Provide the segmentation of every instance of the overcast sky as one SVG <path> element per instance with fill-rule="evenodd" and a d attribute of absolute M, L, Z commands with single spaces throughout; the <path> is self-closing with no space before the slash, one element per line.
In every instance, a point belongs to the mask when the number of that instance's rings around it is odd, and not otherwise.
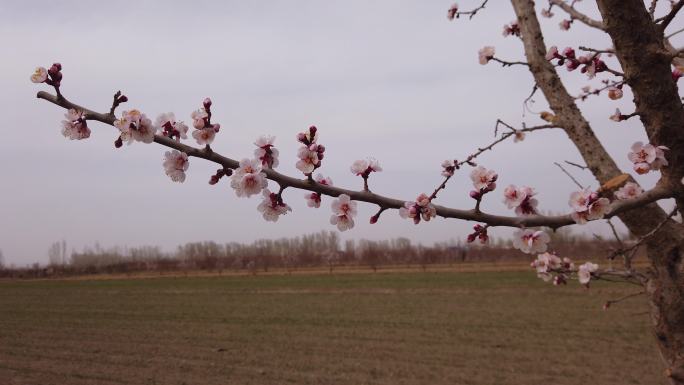
<path fill-rule="evenodd" d="M 49 88 L 28 81 L 33 69 L 59 60 L 63 66 L 63 94 L 72 101 L 103 112 L 109 109 L 113 92 L 120 89 L 130 98 L 122 109 L 137 108 L 154 119 L 159 113 L 171 111 L 187 122 L 204 97 L 212 97 L 214 120 L 223 126 L 212 148 L 234 159 L 253 156 L 254 140 L 261 134 L 274 134 L 281 154 L 279 171 L 298 176 L 295 134 L 314 124 L 320 129 L 320 143 L 328 147 L 321 172 L 342 187 L 361 188 L 361 179 L 350 174 L 349 167 L 354 160 L 371 155 L 380 161 L 385 171 L 371 176 L 371 188 L 378 193 L 412 201 L 420 192 L 430 192 L 441 182 L 440 161 L 449 158 L 462 159 L 478 147 L 491 142 L 497 117 L 517 126 L 543 124 L 536 114 L 523 115 L 522 102 L 533 86 L 531 76 L 524 67 L 502 68 L 496 64 L 478 65 L 477 50 L 485 45 L 495 45 L 498 57 L 513 60 L 524 59 L 520 40 L 502 37 L 502 26 L 515 18 L 509 2 L 494 1 L 473 20 L 448 21 L 445 14 L 452 1 L 233 1 L 0 1 L 0 44 L 4 53 L 0 83 L 0 108 L 4 119 L 0 155 L 3 164 L 0 207 L 0 247 L 8 263 L 46 262 L 48 245 L 63 238 L 76 251 L 87 245 L 158 245 L 169 251 L 184 242 L 207 240 L 222 242 L 291 236 L 335 228 L 329 224 L 331 198 L 325 198 L 321 209 L 307 209 L 302 191 L 288 189 L 283 197 L 294 210 L 275 224 L 264 221 L 256 210 L 260 198 L 237 198 L 225 180 L 213 187 L 206 183 L 217 166 L 192 158 L 185 184 L 172 183 L 162 169 L 164 147 L 135 143 L 117 150 L 112 145 L 117 136 L 115 128 L 90 122 L 93 133 L 87 141 L 68 141 L 59 132 L 64 110 L 34 97 L 37 91 Z M 482 208 L 493 213 L 508 213 L 501 201 L 503 188 L 510 183 L 536 187 L 541 209 L 566 213 L 568 196 L 577 187 L 553 165 L 553 161 L 582 161 L 562 131 L 545 131 L 530 135 L 521 143 L 506 142 L 480 158 L 479 163 L 500 173 L 499 189 L 488 196 Z M 367 224 L 376 207 L 361 203 L 356 227 L 342 237 L 378 239 L 405 236 L 422 243 L 462 238 L 473 223 L 440 219 L 417 226 L 399 217 L 396 211 L 386 212 L 377 225 Z M 646 138 L 635 119 L 619 124 L 607 119 L 617 107 L 632 113 L 630 92 L 618 103 L 598 96 L 580 105 L 599 136 L 624 170 L 632 170 L 626 156 L 632 142 Z M 608 40 L 576 22 L 570 32 L 559 31 L 560 10 L 554 19 L 542 19 L 547 45 L 609 47 Z M 436 203 L 462 208 L 473 207 L 468 192 L 472 187 L 466 170 L 453 179 Z M 590 82 L 581 74 L 561 71 L 570 92 L 577 95 L 585 84 L 599 85 L 605 74 Z M 596 181 L 586 172 L 572 170 L 584 184 L 596 187 Z M 538 94 L 532 109 L 540 112 L 546 105 Z M 580 4 L 590 14 L 598 17 L 594 4 Z M 655 176 L 638 177 L 647 187 L 653 184 Z M 475 1 L 460 1 L 462 9 L 476 5 Z M 504 236 L 508 231 L 496 228 L 491 235 Z M 670 28 L 682 27 L 679 19 Z"/>

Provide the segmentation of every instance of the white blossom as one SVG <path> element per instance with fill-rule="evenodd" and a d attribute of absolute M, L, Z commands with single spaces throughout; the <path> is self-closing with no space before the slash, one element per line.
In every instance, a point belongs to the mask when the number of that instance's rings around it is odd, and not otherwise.
<path fill-rule="evenodd" d="M 591 273 L 598 271 L 598 264 L 587 262 L 579 266 L 577 273 L 578 278 L 580 283 L 584 285 L 588 284 L 591 279 Z"/>
<path fill-rule="evenodd" d="M 532 254 L 545 252 L 547 249 L 547 245 L 550 240 L 549 235 L 543 231 L 539 230 L 536 231 L 532 229 L 518 229 L 513 234 L 513 246 L 525 253 Z"/>
<path fill-rule="evenodd" d="M 187 171 L 189 167 L 189 162 L 187 154 L 176 150 L 175 150 L 165 152 L 165 159 L 163 165 L 166 175 L 170 177 L 172 181 L 181 183 L 185 181 L 186 176 L 185 171 Z"/>
<path fill-rule="evenodd" d="M 266 174 L 262 172 L 261 164 L 258 160 L 245 158 L 240 161 L 239 166 L 233 173 L 231 177 L 231 187 L 235 190 L 237 197 L 248 197 L 260 193 L 263 189 L 267 187 L 268 182 L 266 178 Z"/>
<path fill-rule="evenodd" d="M 42 83 L 46 81 L 48 74 L 48 72 L 46 68 L 42 67 L 37 67 L 34 72 L 31 76 L 30 78 L 33 83 Z"/>

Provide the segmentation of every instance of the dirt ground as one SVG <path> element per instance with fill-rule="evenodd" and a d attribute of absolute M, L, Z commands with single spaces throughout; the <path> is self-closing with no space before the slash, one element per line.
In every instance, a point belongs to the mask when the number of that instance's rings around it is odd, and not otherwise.
<path fill-rule="evenodd" d="M 599 283 L 587 291 L 574 282 L 566 287 L 556 287 L 539 281 L 532 272 L 515 270 L 477 272 L 473 271 L 383 272 L 375 274 L 325 273 L 172 277 L 143 279 L 0 281 L 0 385 L 159 384 L 388 384 L 563 384 L 665 384 L 662 366 L 648 328 L 646 300 L 638 297 L 602 311 L 602 303 L 639 290 L 633 286 Z"/>

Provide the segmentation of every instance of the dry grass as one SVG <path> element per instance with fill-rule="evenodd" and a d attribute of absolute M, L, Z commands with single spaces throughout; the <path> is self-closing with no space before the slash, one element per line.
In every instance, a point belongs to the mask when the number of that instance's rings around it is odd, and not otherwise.
<path fill-rule="evenodd" d="M 641 298 L 601 311 L 603 301 L 637 290 L 632 287 L 599 283 L 587 292 L 574 284 L 560 289 L 540 282 L 530 272 L 503 271 L 499 272 L 416 272 L 365 274 L 310 274 L 110 280 L 87 280 L 0 282 L 0 385 L 28 384 L 324 384 L 562 384 L 664 384 L 660 360 L 649 335 L 645 300 Z"/>

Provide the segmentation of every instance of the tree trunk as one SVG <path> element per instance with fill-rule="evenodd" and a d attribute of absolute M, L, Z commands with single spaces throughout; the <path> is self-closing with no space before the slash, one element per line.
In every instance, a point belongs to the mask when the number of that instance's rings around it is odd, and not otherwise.
<path fill-rule="evenodd" d="M 642 0 L 598 0 L 606 30 L 611 36 L 628 84 L 634 93 L 636 107 L 651 142 L 656 145 L 667 145 L 670 149 L 666 156 L 671 165 L 662 171 L 660 184 L 676 192 L 680 214 L 684 206 L 684 188 L 680 182 L 684 173 L 684 112 L 670 70 L 671 57 L 663 44 L 663 33 L 651 20 Z M 666 374 L 672 384 L 684 385 L 684 276 L 682 258 L 684 251 L 684 227 L 673 221 L 669 221 L 646 244 L 651 266 L 645 286 L 650 301 L 654 335 L 666 366 Z M 546 49 L 532 0 L 511 0 L 519 21 L 527 59 L 536 82 L 557 117 L 557 122 L 566 132 L 599 182 L 604 183 L 621 172 L 596 137 L 590 126 L 563 85 L 555 69 L 545 58 Z M 640 236 L 647 234 L 666 218 L 665 212 L 654 204 L 620 215 L 621 219 L 633 234 Z"/>
<path fill-rule="evenodd" d="M 664 32 L 660 26 L 654 23 L 641 0 L 598 0 L 599 9 L 604 19 L 604 25 L 613 42 L 617 57 L 623 69 L 628 84 L 633 91 L 636 110 L 646 130 L 650 141 L 655 145 L 664 145 L 670 148 L 666 155 L 670 165 L 662 171 L 662 179 L 658 182 L 678 191 L 677 204 L 681 213 L 684 206 L 681 181 L 684 174 L 684 110 L 678 94 L 677 86 L 671 75 L 672 53 L 663 45 Z M 674 223 L 661 231 L 647 243 L 648 255 L 652 266 L 646 288 L 649 295 L 655 337 L 667 367 L 666 372 L 672 384 L 684 385 L 684 275 L 682 257 L 684 250 L 684 228 Z"/>

